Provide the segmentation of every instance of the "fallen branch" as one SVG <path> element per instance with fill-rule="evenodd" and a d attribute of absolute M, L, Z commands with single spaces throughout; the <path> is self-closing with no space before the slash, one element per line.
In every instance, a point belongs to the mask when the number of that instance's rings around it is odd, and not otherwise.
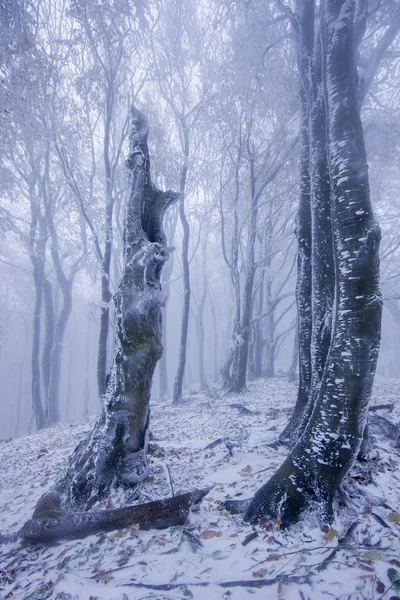
<path fill-rule="evenodd" d="M 262 413 L 258 410 L 254 411 L 251 410 L 239 403 L 233 403 L 229 405 L 230 408 L 234 408 L 238 410 L 241 414 L 246 415 L 259 415 Z"/>
<path fill-rule="evenodd" d="M 394 407 L 394 403 L 390 403 L 388 404 L 384 404 L 372 405 L 369 407 L 369 411 L 371 412 L 375 412 L 379 410 L 387 410 L 390 412 L 392 412 Z"/>
<path fill-rule="evenodd" d="M 282 581 L 285 583 L 309 583 L 309 575 L 302 575 L 298 576 L 285 574 L 281 574 L 271 579 L 246 580 L 242 580 L 223 582 L 198 582 L 158 584 L 134 583 L 126 583 L 121 585 L 121 587 L 129 587 L 150 589 L 164 591 L 168 591 L 176 589 L 184 589 L 190 587 L 206 587 L 211 585 L 215 585 L 223 588 L 238 587 L 260 588 L 273 585 Z"/>
<path fill-rule="evenodd" d="M 83 512 L 64 510 L 61 505 L 61 497 L 53 490 L 41 498 L 37 505 L 32 518 L 26 522 L 19 532 L 20 537 L 29 542 L 42 542 L 47 543 L 62 539 L 82 538 L 100 531 L 110 531 L 127 527 L 136 524 L 143 530 L 167 528 L 171 526 L 182 525 L 186 523 L 191 508 L 200 502 L 203 497 L 208 493 L 210 489 L 202 489 L 165 499 L 138 505 L 106 510 L 94 510 Z"/>

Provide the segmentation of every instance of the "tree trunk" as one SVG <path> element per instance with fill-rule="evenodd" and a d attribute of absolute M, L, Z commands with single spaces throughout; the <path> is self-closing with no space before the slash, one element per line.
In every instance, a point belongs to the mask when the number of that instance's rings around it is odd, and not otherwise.
<path fill-rule="evenodd" d="M 51 356 L 51 367 L 49 384 L 47 397 L 46 399 L 47 425 L 54 425 L 60 421 L 59 394 L 60 390 L 61 368 L 64 343 L 65 332 L 72 308 L 72 293 L 73 277 L 63 282 L 62 290 L 63 302 L 62 307 L 55 326 L 54 333 L 54 338 Z"/>
<path fill-rule="evenodd" d="M 256 234 L 257 208 L 257 199 L 255 186 L 254 159 L 253 154 L 250 157 L 250 192 L 251 204 L 248 234 L 246 275 L 243 293 L 243 301 L 240 330 L 241 332 L 241 342 L 238 346 L 233 367 L 232 378 L 230 390 L 236 394 L 247 390 L 246 381 L 250 333 L 250 324 L 252 312 L 252 305 L 253 289 L 255 273 L 255 244 Z"/>
<path fill-rule="evenodd" d="M 34 198 L 34 191 L 30 188 L 30 197 L 31 219 L 29 238 L 29 253 L 33 271 L 33 276 L 35 291 L 35 300 L 33 318 L 33 332 L 31 362 L 32 380 L 32 406 L 37 428 L 39 430 L 45 427 L 46 422 L 41 395 L 40 352 L 41 326 L 41 316 L 43 300 L 43 282 L 45 277 L 44 272 L 46 240 L 47 240 L 45 219 L 40 215 L 40 211 Z M 36 239 L 36 231 L 39 230 L 38 238 Z"/>
<path fill-rule="evenodd" d="M 202 252 L 202 279 L 201 283 L 202 289 L 201 296 L 198 308 L 198 347 L 199 369 L 199 374 L 200 390 L 204 390 L 209 387 L 205 373 L 204 354 L 204 344 L 205 340 L 204 327 L 204 310 L 206 302 L 208 290 L 206 271 L 207 253 L 207 247 L 208 229 L 204 233 L 204 238 Z"/>
<path fill-rule="evenodd" d="M 332 497 L 356 458 L 362 441 L 379 348 L 382 304 L 379 288 L 379 249 L 380 231 L 373 215 L 369 195 L 368 172 L 360 112 L 357 96 L 357 76 L 354 60 L 353 34 L 354 18 L 354 3 L 346 0 L 326 0 L 323 4 L 321 35 L 326 44 L 324 48 L 324 87 L 326 95 L 328 144 L 327 151 L 330 179 L 330 205 L 335 267 L 335 305 L 334 327 L 326 363 L 312 414 L 301 437 L 277 473 L 256 493 L 247 510 L 245 519 L 253 523 L 266 514 L 280 519 L 283 526 L 296 522 L 304 510 L 312 508 L 322 521 L 332 517 Z"/>
<path fill-rule="evenodd" d="M 280 436 L 280 441 L 288 443 L 292 446 L 297 438 L 302 422 L 302 418 L 309 398 L 311 382 L 311 346 L 312 324 L 311 289 L 311 209 L 310 154 L 308 80 L 314 40 L 314 0 L 306 0 L 302 3 L 297 1 L 298 13 L 298 68 L 300 79 L 300 89 L 299 93 L 301 114 L 300 133 L 300 193 L 296 227 L 296 232 L 298 243 L 298 257 L 296 295 L 298 327 L 299 359 L 299 382 L 297 399 L 293 414 L 289 422 Z"/>
<path fill-rule="evenodd" d="M 85 384 L 84 388 L 83 409 L 83 415 L 88 418 L 89 412 L 90 390 L 90 380 L 89 375 L 91 370 L 90 365 L 91 361 L 90 360 L 91 355 L 90 351 L 91 345 L 91 327 L 92 321 L 90 315 L 88 317 L 88 325 L 86 342 L 85 363 Z"/>
<path fill-rule="evenodd" d="M 168 381 L 167 356 L 166 344 L 167 340 L 167 330 L 166 326 L 167 318 L 168 302 L 170 290 L 169 281 L 172 274 L 174 261 L 174 255 L 172 254 L 164 268 L 162 274 L 162 286 L 164 290 L 165 300 L 165 304 L 162 308 L 162 333 L 163 353 L 159 363 L 159 395 L 162 400 L 167 400 L 170 396 Z M 178 213 L 174 208 L 169 214 L 169 218 L 166 219 L 166 232 L 167 240 L 173 240 L 175 235 Z"/>
<path fill-rule="evenodd" d="M 51 353 L 53 346 L 54 338 L 55 318 L 54 311 L 53 290 L 51 282 L 46 278 L 43 282 L 43 292 L 44 308 L 45 324 L 44 341 L 42 355 L 42 377 L 44 386 L 45 398 L 48 397 L 51 369 Z"/>
<path fill-rule="evenodd" d="M 97 367 L 97 377 L 99 397 L 102 398 L 106 391 L 107 387 L 106 381 L 107 375 L 107 352 L 108 336 L 110 324 L 110 304 L 112 297 L 110 289 L 110 271 L 112 254 L 113 232 L 113 219 L 114 199 L 112 194 L 113 188 L 113 183 L 112 170 L 110 158 L 110 132 L 113 110 L 113 101 L 112 76 L 108 81 L 108 87 L 106 91 L 105 111 L 103 151 L 103 155 L 105 174 L 106 195 L 105 226 L 105 243 L 102 263 L 101 292 L 101 302 L 100 325 Z"/>
<path fill-rule="evenodd" d="M 70 505 L 91 504 L 107 492 L 112 482 L 116 485 L 133 486 L 145 478 L 148 472 L 146 452 L 148 438 L 150 389 L 155 366 L 162 353 L 161 336 L 161 307 L 164 300 L 160 285 L 161 269 L 169 254 L 162 224 L 164 212 L 180 195 L 175 193 L 159 191 L 152 183 L 150 177 L 150 166 L 147 142 L 148 124 L 143 114 L 132 107 L 132 125 L 130 137 L 130 153 L 127 163 L 130 173 L 130 193 L 127 205 L 124 228 L 124 265 L 122 278 L 114 298 L 116 310 L 116 329 L 114 357 L 106 394 L 103 401 L 103 412 L 91 435 L 76 448 L 66 474 L 56 485 L 58 491 L 62 492 Z"/>
<path fill-rule="evenodd" d="M 174 383 L 173 396 L 173 402 L 177 403 L 182 401 L 182 395 L 183 381 L 185 372 L 187 348 L 188 327 L 189 323 L 190 299 L 190 281 L 189 258 L 189 244 L 190 232 L 189 223 L 186 217 L 185 210 L 185 196 L 189 154 L 189 142 L 188 133 L 185 129 L 184 134 L 184 165 L 181 172 L 179 208 L 179 215 L 183 230 L 182 253 L 183 285 L 183 302 L 180 343 L 177 372 Z"/>

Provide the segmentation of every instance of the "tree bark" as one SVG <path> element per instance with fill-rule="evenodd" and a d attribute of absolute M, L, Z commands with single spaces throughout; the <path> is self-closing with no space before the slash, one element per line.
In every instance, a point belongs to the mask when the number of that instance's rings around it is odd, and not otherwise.
<path fill-rule="evenodd" d="M 297 1 L 298 25 L 298 68 L 300 81 L 299 92 L 301 116 L 300 131 L 300 193 L 296 227 L 296 232 L 298 243 L 298 257 L 296 295 L 298 327 L 299 359 L 299 382 L 297 399 L 293 414 L 289 422 L 280 436 L 280 441 L 288 443 L 292 445 L 297 438 L 306 406 L 308 402 L 311 382 L 311 346 L 312 324 L 311 289 L 311 213 L 310 148 L 309 123 L 308 80 L 314 40 L 314 0 L 306 0 L 303 2 Z"/>
<path fill-rule="evenodd" d="M 42 402 L 41 393 L 40 354 L 41 324 L 41 316 L 43 300 L 43 291 L 45 252 L 47 237 L 45 219 L 41 216 L 40 211 L 34 196 L 33 185 L 30 190 L 30 199 L 31 219 L 29 235 L 29 254 L 32 265 L 35 291 L 35 300 L 33 318 L 33 331 L 31 360 L 32 380 L 32 406 L 37 428 L 39 430 L 45 427 L 46 421 Z"/>
<path fill-rule="evenodd" d="M 185 372 L 187 348 L 187 343 L 190 307 L 190 292 L 189 247 L 190 229 L 185 210 L 185 194 L 188 168 L 189 150 L 189 139 L 187 129 L 183 130 L 183 146 L 184 164 L 181 171 L 179 209 L 179 215 L 183 231 L 182 254 L 183 284 L 183 303 L 181 327 L 181 333 L 177 371 L 174 383 L 173 396 L 173 402 L 178 403 L 182 401 L 182 396 L 183 380 Z"/>
<path fill-rule="evenodd" d="M 44 341 L 42 355 L 42 377 L 44 386 L 45 398 L 48 397 L 51 369 L 51 353 L 53 346 L 54 338 L 55 318 L 54 311 L 53 290 L 51 282 L 46 278 L 42 283 L 43 289 L 44 311 L 45 323 Z"/>
<path fill-rule="evenodd" d="M 68 505 L 91 504 L 107 493 L 112 481 L 116 485 L 133 486 L 145 478 L 148 471 L 146 452 L 148 438 L 150 389 L 155 366 L 162 353 L 161 336 L 161 307 L 164 301 L 160 281 L 162 267 L 169 255 L 162 223 L 165 210 L 178 199 L 179 194 L 172 192 L 163 192 L 155 187 L 150 178 L 150 165 L 147 142 L 148 126 L 145 116 L 132 107 L 132 124 L 130 138 L 130 153 L 127 163 L 130 173 L 131 188 L 127 205 L 124 228 L 124 265 L 122 278 L 114 298 L 116 310 L 116 328 L 114 357 L 106 394 L 103 401 L 103 412 L 91 435 L 78 446 L 71 458 L 67 473 L 56 485 L 57 491 L 62 492 Z"/>
<path fill-rule="evenodd" d="M 305 510 L 312 509 L 322 521 L 331 519 L 333 495 L 355 460 L 362 441 L 379 349 L 382 303 L 379 287 L 379 250 L 380 232 L 372 211 L 369 194 L 368 171 L 360 112 L 357 96 L 357 75 L 354 60 L 353 32 L 354 22 L 354 2 L 350 0 L 325 0 L 322 7 L 321 36 L 326 42 L 324 49 L 324 88 L 326 96 L 328 144 L 327 148 L 330 182 L 330 201 L 335 273 L 335 310 L 333 332 L 325 367 L 316 398 L 314 409 L 301 437 L 279 470 L 255 495 L 246 512 L 245 519 L 253 523 L 266 514 L 280 519 L 283 526 L 296 522 Z"/>
<path fill-rule="evenodd" d="M 113 110 L 113 74 L 110 72 L 107 82 L 105 105 L 103 155 L 105 174 L 105 185 L 106 189 L 105 196 L 106 205 L 105 210 L 105 236 L 104 251 L 102 256 L 101 297 L 100 327 L 97 366 L 97 373 L 98 391 L 101 399 L 106 392 L 107 360 L 108 355 L 107 349 L 110 320 L 110 304 L 112 297 L 110 289 L 110 270 L 112 253 L 113 233 L 113 211 L 114 207 L 112 170 L 110 156 L 110 132 Z"/>
<path fill-rule="evenodd" d="M 183 525 L 187 522 L 191 507 L 199 503 L 204 496 L 208 493 L 210 489 L 203 489 L 183 494 L 170 498 L 137 505 L 105 510 L 93 510 L 86 512 L 66 510 L 62 508 L 61 498 L 56 492 L 50 492 L 44 495 L 38 502 L 32 518 L 26 522 L 19 532 L 19 536 L 27 542 L 40 543 L 50 543 L 63 539 L 73 539 L 82 538 L 101 531 L 111 531 L 135 525 L 143 530 L 168 528 L 172 526 Z"/>

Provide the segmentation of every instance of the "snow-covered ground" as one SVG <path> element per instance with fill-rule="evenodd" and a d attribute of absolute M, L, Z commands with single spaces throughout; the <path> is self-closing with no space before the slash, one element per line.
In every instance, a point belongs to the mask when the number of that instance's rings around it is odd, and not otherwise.
<path fill-rule="evenodd" d="M 286 453 L 285 447 L 268 447 L 286 423 L 296 395 L 296 387 L 279 379 L 250 382 L 248 394 L 222 398 L 218 393 L 191 394 L 184 406 L 177 407 L 156 401 L 152 405 L 152 437 L 151 474 L 136 500 L 142 502 L 169 496 L 177 493 L 204 487 L 212 488 L 198 512 L 192 513 L 187 527 L 173 527 L 166 530 L 138 531 L 135 527 L 58 544 L 25 546 L 20 540 L 0 544 L 0 597 L 27 600 L 53 598 L 60 600 L 219 599 L 238 600 L 248 598 L 297 600 L 328 598 L 371 599 L 393 599 L 400 595 L 400 540 L 400 452 L 393 448 L 393 440 L 382 434 L 375 434 L 368 464 L 356 465 L 346 480 L 341 498 L 336 503 L 334 524 L 322 528 L 310 517 L 286 532 L 279 531 L 279 523 L 267 523 L 256 528 L 243 524 L 240 518 L 221 510 L 221 501 L 229 497 L 238 499 L 250 497 L 281 463 Z M 31 515 L 37 500 L 62 472 L 75 445 L 91 429 L 92 420 L 57 427 L 10 441 L 0 441 L 0 533 L 15 533 Z M 400 380 L 377 379 L 372 403 L 394 402 L 393 413 L 380 412 L 394 423 L 400 422 Z M 127 500 L 126 496 L 114 493 L 108 506 L 118 506 Z"/>

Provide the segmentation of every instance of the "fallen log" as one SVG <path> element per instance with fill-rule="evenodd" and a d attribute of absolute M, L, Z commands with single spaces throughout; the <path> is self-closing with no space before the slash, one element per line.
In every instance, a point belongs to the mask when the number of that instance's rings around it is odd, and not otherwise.
<path fill-rule="evenodd" d="M 110 531 L 127 527 L 135 524 L 142 530 L 169 528 L 167 527 L 185 524 L 188 518 L 190 509 L 195 507 L 209 491 L 209 489 L 201 489 L 170 498 L 137 505 L 105 510 L 91 510 L 87 512 L 82 512 L 63 509 L 61 503 L 61 497 L 55 491 L 50 491 L 39 500 L 31 519 L 26 522 L 19 532 L 19 536 L 28 542 L 50 543 L 62 539 L 69 539 L 82 538 L 101 531 Z"/>

